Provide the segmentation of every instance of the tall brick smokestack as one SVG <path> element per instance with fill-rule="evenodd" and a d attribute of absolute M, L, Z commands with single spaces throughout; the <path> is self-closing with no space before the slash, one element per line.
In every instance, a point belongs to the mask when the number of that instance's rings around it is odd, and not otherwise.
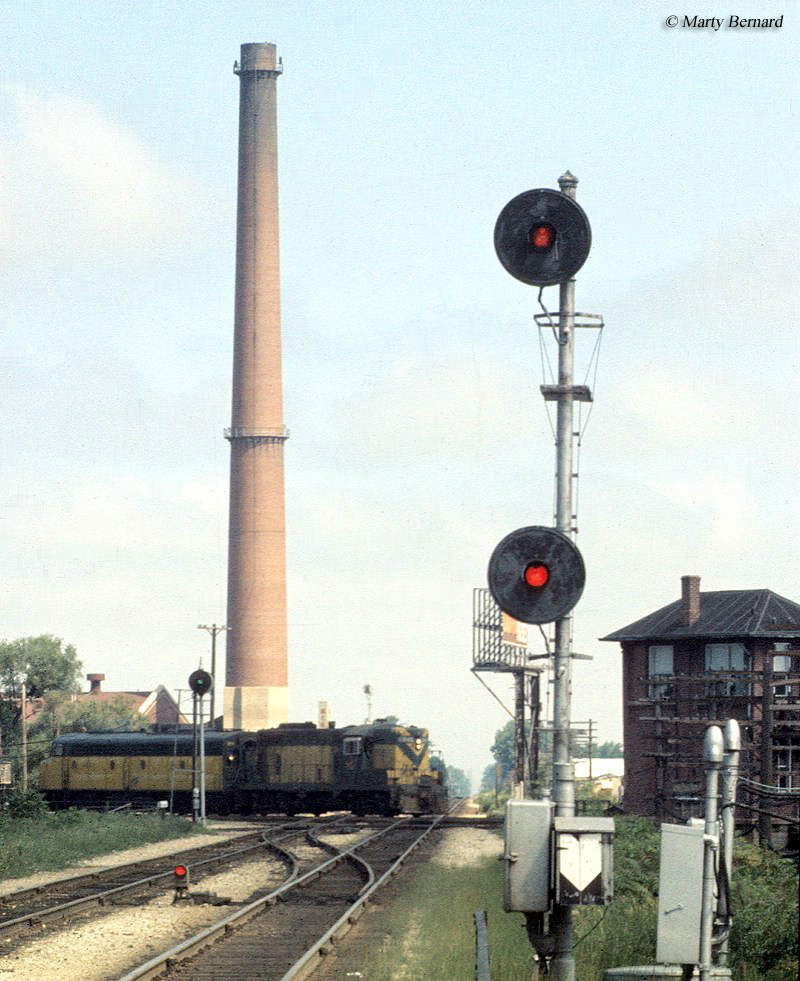
<path fill-rule="evenodd" d="M 225 434 L 231 445 L 226 681 L 224 696 L 224 728 L 270 728 L 288 720 L 288 675 L 286 589 L 284 476 L 283 453 L 287 433 L 283 423 L 281 371 L 276 82 L 282 70 L 273 43 L 242 44 L 241 62 L 233 67 L 240 80 L 239 157 L 232 422 Z"/>

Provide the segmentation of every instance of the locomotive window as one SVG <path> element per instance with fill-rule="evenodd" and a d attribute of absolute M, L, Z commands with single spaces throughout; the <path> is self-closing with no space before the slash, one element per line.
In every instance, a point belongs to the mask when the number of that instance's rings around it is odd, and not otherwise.
<path fill-rule="evenodd" d="M 144 759 L 140 759 L 140 768 L 143 769 L 144 769 L 146 765 L 146 761 Z"/>
<path fill-rule="evenodd" d="M 179 763 L 179 769 L 185 769 L 186 764 L 184 760 L 180 760 Z"/>
<path fill-rule="evenodd" d="M 111 760 L 109 766 L 110 764 L 110 769 L 113 770 L 115 769 L 116 764 L 115 760 Z"/>
<path fill-rule="evenodd" d="M 344 739 L 343 744 L 343 754 L 347 756 L 358 755 L 362 752 L 362 741 L 361 737 L 349 737 Z"/>

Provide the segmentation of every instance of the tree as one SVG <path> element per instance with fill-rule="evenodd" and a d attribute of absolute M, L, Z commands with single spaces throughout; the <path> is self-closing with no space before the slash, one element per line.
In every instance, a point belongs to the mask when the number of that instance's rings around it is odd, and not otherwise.
<path fill-rule="evenodd" d="M 50 691 L 75 692 L 79 690 L 79 678 L 82 666 L 72 645 L 63 646 L 63 641 L 50 635 L 32 637 L 0 642 L 0 726 L 4 735 L 8 737 L 16 734 L 21 718 L 23 684 L 28 699 L 40 698 Z"/>
<path fill-rule="evenodd" d="M 612 741 L 606 741 L 593 748 L 593 756 L 599 758 L 619 758 L 623 757 L 623 747 L 621 743 Z"/>
<path fill-rule="evenodd" d="M 446 765 L 446 780 L 449 792 L 451 796 L 460 797 L 468 797 L 471 791 L 471 781 L 464 771 L 454 766 Z"/>
<path fill-rule="evenodd" d="M 139 713 L 136 701 L 133 697 L 118 693 L 113 699 L 101 700 L 89 695 L 75 700 L 69 693 L 51 692 L 44 699 L 44 706 L 34 722 L 35 734 L 42 738 L 52 739 L 63 733 L 71 732 L 111 730 L 135 731 L 152 728 L 150 721 Z"/>
<path fill-rule="evenodd" d="M 51 692 L 44 696 L 42 708 L 29 728 L 29 767 L 33 769 L 49 755 L 53 739 L 64 733 L 72 732 L 114 730 L 132 731 L 152 729 L 151 723 L 139 713 L 135 699 L 124 694 L 118 694 L 113 699 L 101 700 L 88 695 L 76 700 L 71 693 Z"/>
<path fill-rule="evenodd" d="M 602 743 L 593 745 L 591 753 L 592 757 L 597 758 L 621 758 L 623 755 L 623 748 L 621 743 L 612 741 L 607 741 Z M 575 742 L 573 746 L 573 756 L 577 758 L 587 758 L 589 755 L 589 749 L 587 741 L 581 740 Z"/>
<path fill-rule="evenodd" d="M 63 693 L 78 692 L 82 666 L 72 645 L 64 645 L 62 640 L 51 635 L 38 636 L 0 642 L 0 729 L 6 750 L 10 746 L 15 748 L 14 755 L 18 755 L 21 739 L 22 693 L 24 684 L 27 700 L 41 699 L 49 692 L 58 691 Z M 31 740 L 30 750 L 34 750 L 35 743 Z"/>
<path fill-rule="evenodd" d="M 496 764 L 501 768 L 500 778 L 503 782 L 514 769 L 515 765 L 515 722 L 511 718 L 504 726 L 495 733 L 495 740 L 490 749 Z"/>

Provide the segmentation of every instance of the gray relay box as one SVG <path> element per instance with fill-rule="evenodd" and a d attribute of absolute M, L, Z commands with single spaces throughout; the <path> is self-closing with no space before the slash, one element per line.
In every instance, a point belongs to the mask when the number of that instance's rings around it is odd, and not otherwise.
<path fill-rule="evenodd" d="M 660 963 L 683 964 L 695 964 L 700 962 L 702 902 L 704 859 L 705 852 L 704 821 L 691 826 L 661 824 L 661 840 L 656 962 Z"/>
<path fill-rule="evenodd" d="M 554 806 L 551 800 L 512 800 L 506 804 L 504 858 L 505 864 L 504 907 L 506 911 L 541 912 L 549 911 L 551 904 L 551 832 L 554 820 Z"/>

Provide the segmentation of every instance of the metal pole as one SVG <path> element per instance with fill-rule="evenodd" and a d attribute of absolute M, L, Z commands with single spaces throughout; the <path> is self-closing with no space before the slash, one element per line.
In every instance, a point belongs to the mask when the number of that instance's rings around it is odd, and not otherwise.
<path fill-rule="evenodd" d="M 525 785 L 526 781 L 525 770 L 525 746 L 524 723 L 525 711 L 524 670 L 514 672 L 515 692 L 515 717 L 514 721 L 515 743 L 515 777 L 516 791 L 515 796 L 525 797 Z"/>
<path fill-rule="evenodd" d="M 556 453 L 556 529 L 572 539 L 573 421 L 573 387 L 575 291 L 575 280 L 560 284 L 559 327 L 558 339 L 559 351 Z M 553 795 L 556 817 L 572 817 L 575 810 L 574 773 L 569 744 L 570 736 L 571 659 L 570 654 L 571 617 L 565 617 L 555 622 L 555 641 L 553 707 Z M 550 919 L 550 932 L 554 948 L 550 969 L 553 981 L 575 981 L 575 968 L 572 947 L 572 909 L 565 906 L 555 906 Z M 568 172 L 559 179 L 560 191 L 575 199 L 577 179 Z"/>
<path fill-rule="evenodd" d="M 735 825 L 735 805 L 741 743 L 740 727 L 736 719 L 728 719 L 724 731 L 724 756 L 722 772 L 721 814 L 723 833 L 723 858 L 728 885 L 732 880 L 732 868 Z M 724 967 L 728 961 L 729 939 L 727 934 L 720 943 L 718 961 Z M 725 896 L 725 906 L 729 927 L 731 919 L 731 912 L 729 906 L 729 897 Z"/>
<path fill-rule="evenodd" d="M 200 766 L 200 822 L 205 828 L 206 822 L 205 774 L 205 741 L 203 709 L 203 698 L 201 694 L 199 698 L 200 719 L 199 732 Z"/>
<path fill-rule="evenodd" d="M 27 792 L 28 786 L 28 756 L 27 733 L 27 686 L 23 682 L 21 696 L 21 720 L 22 742 L 22 786 L 23 792 Z"/>
<path fill-rule="evenodd" d="M 705 836 L 704 867 L 701 924 L 699 977 L 701 981 L 709 981 L 712 964 L 712 933 L 715 914 L 715 854 L 719 849 L 717 796 L 720 770 L 723 762 L 724 742 L 722 730 L 717 726 L 710 726 L 706 732 L 704 746 L 704 759 L 706 763 Z"/>
<path fill-rule="evenodd" d="M 772 709 L 773 695 L 772 681 L 773 677 L 772 664 L 772 656 L 767 656 L 764 660 L 762 687 L 762 711 L 760 749 L 760 782 L 764 785 L 771 786 L 773 782 L 772 739 L 773 717 Z M 759 816 L 759 847 L 772 848 L 772 818 L 762 810 Z"/>
<path fill-rule="evenodd" d="M 192 746 L 192 821 L 197 823 L 199 811 L 199 795 L 197 765 L 198 746 L 197 733 L 198 696 L 194 691 L 192 695 L 193 703 Z"/>

